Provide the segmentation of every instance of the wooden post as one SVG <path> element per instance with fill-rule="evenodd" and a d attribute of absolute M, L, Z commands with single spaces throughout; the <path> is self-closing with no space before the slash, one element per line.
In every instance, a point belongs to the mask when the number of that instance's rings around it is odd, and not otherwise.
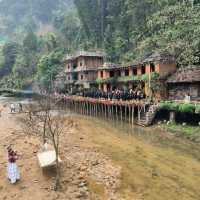
<path fill-rule="evenodd" d="M 98 117 L 99 112 L 98 109 L 98 103 L 96 103 L 96 116 Z"/>
<path fill-rule="evenodd" d="M 175 111 L 170 111 L 170 115 L 169 120 L 171 122 L 175 122 Z"/>
<path fill-rule="evenodd" d="M 88 100 L 86 104 L 87 108 L 87 115 L 89 115 L 89 104 Z"/>
<path fill-rule="evenodd" d="M 140 113 L 141 115 L 140 110 L 140 106 L 138 106 L 138 120 L 140 123 L 141 117 L 141 116 Z"/>
<path fill-rule="evenodd" d="M 131 122 L 131 106 L 129 104 L 128 108 L 129 120 L 129 125 Z"/>
<path fill-rule="evenodd" d="M 112 120 L 114 120 L 114 116 L 113 107 L 113 103 L 111 106 L 111 112 Z"/>
<path fill-rule="evenodd" d="M 121 121 L 123 121 L 123 114 L 122 109 L 122 105 L 120 105 L 120 111 Z"/>
<path fill-rule="evenodd" d="M 125 105 L 125 123 L 127 120 L 127 105 Z"/>
<path fill-rule="evenodd" d="M 132 125 L 134 125 L 135 118 L 134 114 L 135 116 L 135 106 L 133 104 L 132 109 Z"/>
<path fill-rule="evenodd" d="M 116 110 L 115 108 L 116 114 L 116 119 L 118 122 L 118 105 L 116 103 Z"/>

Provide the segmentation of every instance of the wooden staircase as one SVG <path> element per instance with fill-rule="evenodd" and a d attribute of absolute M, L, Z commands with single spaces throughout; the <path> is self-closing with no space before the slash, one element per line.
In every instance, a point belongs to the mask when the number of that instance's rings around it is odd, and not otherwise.
<path fill-rule="evenodd" d="M 139 116 L 141 117 L 137 120 L 137 124 L 141 126 L 148 126 L 152 125 L 153 121 L 155 118 L 156 114 L 158 110 L 158 105 L 153 104 L 151 105 L 150 105 L 148 109 Z"/>

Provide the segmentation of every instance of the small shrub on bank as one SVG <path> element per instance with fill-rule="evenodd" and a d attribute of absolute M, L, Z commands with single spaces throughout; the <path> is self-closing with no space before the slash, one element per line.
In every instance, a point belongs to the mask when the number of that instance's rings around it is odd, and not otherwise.
<path fill-rule="evenodd" d="M 200 105 L 196 105 L 195 112 L 196 114 L 200 114 Z"/>
<path fill-rule="evenodd" d="M 174 111 L 178 112 L 187 113 L 200 113 L 200 105 L 197 105 L 189 103 L 179 103 L 167 101 L 162 101 L 160 104 L 159 108 L 161 109 Z"/>
<path fill-rule="evenodd" d="M 173 102 L 165 101 L 167 102 L 161 102 L 160 105 L 160 109 L 171 110 L 178 111 L 178 109 L 179 105 L 177 103 Z"/>
<path fill-rule="evenodd" d="M 190 113 L 194 113 L 195 111 L 195 105 L 193 104 L 180 104 L 178 107 L 178 111 L 181 112 Z"/>

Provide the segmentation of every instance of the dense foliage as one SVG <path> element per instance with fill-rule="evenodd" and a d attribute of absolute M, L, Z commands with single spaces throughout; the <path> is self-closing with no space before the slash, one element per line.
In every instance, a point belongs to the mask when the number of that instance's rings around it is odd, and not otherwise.
<path fill-rule="evenodd" d="M 95 1 L 87 0 L 75 0 L 75 3 L 78 9 L 80 18 L 88 37 L 92 43 L 92 46 L 104 47 L 109 56 L 112 61 L 131 61 L 134 59 L 156 51 L 167 50 L 175 54 L 179 63 L 184 65 L 191 64 L 199 64 L 200 53 L 200 12 L 199 1 L 183 0 L 185 1 L 169 0 L 107 0 Z"/>

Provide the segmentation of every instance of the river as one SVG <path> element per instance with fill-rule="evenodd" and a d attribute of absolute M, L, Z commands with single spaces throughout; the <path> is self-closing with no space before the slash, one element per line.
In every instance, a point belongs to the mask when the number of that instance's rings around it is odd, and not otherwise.
<path fill-rule="evenodd" d="M 107 155 L 115 162 L 122 167 L 122 183 L 120 190 L 125 199 L 131 199 L 135 196 L 140 199 L 151 200 L 200 200 L 200 195 L 199 185 L 200 183 L 200 149 L 199 144 L 196 144 L 186 139 L 176 137 L 172 134 L 160 130 L 160 129 L 152 127 L 148 128 L 144 128 L 136 126 L 133 127 L 126 124 L 109 121 L 87 117 L 79 117 L 77 121 L 81 124 L 81 129 L 89 134 L 92 139 L 92 143 L 98 145 L 94 147 L 98 148 Z"/>

